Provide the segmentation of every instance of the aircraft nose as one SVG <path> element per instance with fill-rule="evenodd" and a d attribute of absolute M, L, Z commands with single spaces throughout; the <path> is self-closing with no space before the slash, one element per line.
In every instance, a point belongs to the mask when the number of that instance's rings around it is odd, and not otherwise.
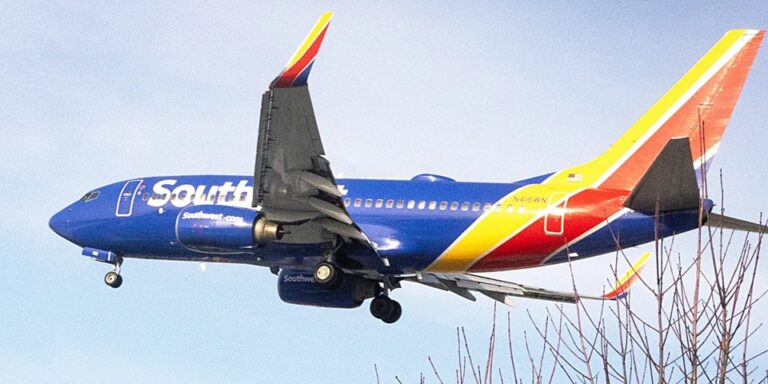
<path fill-rule="evenodd" d="M 72 241 L 72 237 L 71 212 L 71 208 L 68 207 L 60 211 L 52 216 L 49 221 L 49 227 L 56 233 L 67 240 Z"/>

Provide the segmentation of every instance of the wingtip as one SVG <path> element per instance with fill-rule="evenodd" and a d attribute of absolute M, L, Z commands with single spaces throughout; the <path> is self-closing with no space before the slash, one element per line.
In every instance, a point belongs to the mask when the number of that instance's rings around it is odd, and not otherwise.
<path fill-rule="evenodd" d="M 279 75 L 273 80 L 269 87 L 270 89 L 277 88 L 286 88 L 302 86 L 307 84 L 308 77 L 329 25 L 333 16 L 333 12 L 330 11 L 323 13 L 298 48 Z"/>
<path fill-rule="evenodd" d="M 651 253 L 646 251 L 631 267 L 617 282 L 611 291 L 601 296 L 603 299 L 612 300 L 624 299 L 628 294 L 630 289 L 636 281 L 643 268 L 650 257 Z"/>

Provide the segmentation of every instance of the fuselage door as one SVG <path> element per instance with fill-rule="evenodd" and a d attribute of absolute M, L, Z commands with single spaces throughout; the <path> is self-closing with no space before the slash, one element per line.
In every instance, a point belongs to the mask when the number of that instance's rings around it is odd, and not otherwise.
<path fill-rule="evenodd" d="M 564 232 L 565 218 L 567 207 L 568 199 L 566 198 L 567 194 L 562 192 L 556 192 L 551 194 L 548 203 L 547 214 L 545 215 L 544 226 L 544 231 L 546 235 L 555 236 L 562 236 Z"/>
<path fill-rule="evenodd" d="M 142 180 L 130 180 L 125 183 L 118 197 L 115 216 L 122 217 L 126 217 L 132 214 L 134 200 L 142 183 Z"/>

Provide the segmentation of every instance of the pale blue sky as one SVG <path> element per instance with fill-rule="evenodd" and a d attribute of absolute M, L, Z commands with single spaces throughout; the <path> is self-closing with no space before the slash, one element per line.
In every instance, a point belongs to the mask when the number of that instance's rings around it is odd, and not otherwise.
<path fill-rule="evenodd" d="M 205 3 L 107 2 L 76 4 L 18 1 L 0 3 L 0 139 L 0 185 L 4 186 L 0 225 L 0 382 L 278 382 L 374 382 L 374 362 L 385 381 L 417 382 L 419 372 L 431 372 L 426 356 L 431 355 L 445 377 L 452 377 L 455 361 L 455 326 L 463 325 L 475 342 L 476 359 L 483 355 L 493 307 L 488 299 L 472 303 L 455 296 L 411 285 L 393 294 L 405 306 L 402 320 L 390 327 L 370 317 L 367 309 L 333 310 L 287 305 L 278 300 L 274 276 L 264 269 L 233 265 L 211 265 L 202 273 L 197 264 L 127 260 L 123 270 L 125 283 L 118 291 L 106 287 L 101 279 L 108 267 L 79 256 L 80 250 L 48 230 L 48 217 L 95 186 L 138 176 L 205 173 L 250 174 L 253 164 L 261 94 L 323 11 L 337 12 L 309 80 L 325 149 L 336 172 L 348 177 L 407 178 L 426 171 L 472 181 L 513 181 L 585 161 L 604 150 L 730 28 L 766 28 L 768 8 L 764 3 L 658 4 L 436 2 L 364 3 L 284 2 Z M 752 219 L 768 207 L 765 147 L 768 142 L 768 54 L 759 53 L 714 166 L 724 170 L 727 186 L 726 206 L 729 214 Z M 505 279 L 568 290 L 568 269 L 561 266 L 501 274 Z M 598 293 L 610 272 L 613 255 L 576 263 L 574 269 L 582 289 Z M 526 310 L 540 317 L 551 304 L 520 300 L 512 311 L 518 339 L 529 327 Z M 679 252 L 690 252 L 694 234 L 678 239 Z M 506 371 L 505 351 L 500 350 L 497 365 Z M 758 309 L 758 316 L 768 317 L 765 301 Z"/>

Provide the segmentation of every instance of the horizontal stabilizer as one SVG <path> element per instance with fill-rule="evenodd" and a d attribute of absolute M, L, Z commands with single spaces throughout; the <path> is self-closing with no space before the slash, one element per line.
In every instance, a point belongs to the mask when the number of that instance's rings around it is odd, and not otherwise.
<path fill-rule="evenodd" d="M 756 233 L 768 233 L 768 226 L 731 217 L 710 213 L 709 212 L 706 225 L 712 227 L 735 230 Z"/>
<path fill-rule="evenodd" d="M 686 137 L 671 139 L 662 150 L 634 188 L 625 202 L 625 206 L 636 211 L 652 213 L 656 212 L 657 204 L 660 212 L 699 208 L 699 190 L 696 179 L 692 158 L 689 139 Z"/>

